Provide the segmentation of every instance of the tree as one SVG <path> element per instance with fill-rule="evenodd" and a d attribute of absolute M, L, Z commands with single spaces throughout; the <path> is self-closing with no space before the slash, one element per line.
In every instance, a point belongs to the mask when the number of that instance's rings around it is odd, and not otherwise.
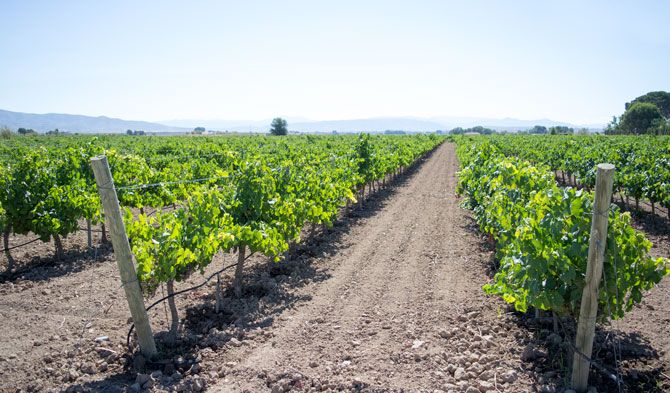
<path fill-rule="evenodd" d="M 465 131 L 468 132 L 472 132 L 479 133 L 483 135 L 489 135 L 494 133 L 495 131 L 491 129 L 483 127 L 484 126 L 475 126 Z"/>
<path fill-rule="evenodd" d="M 549 128 L 549 131 L 551 135 L 569 134 L 573 134 L 574 133 L 574 129 L 566 126 L 554 126 Z"/>
<path fill-rule="evenodd" d="M 544 126 L 538 125 L 536 125 L 528 131 L 531 134 L 547 134 L 548 131 L 546 127 Z"/>
<path fill-rule="evenodd" d="M 611 122 L 607 124 L 606 128 L 604 129 L 604 133 L 607 135 L 612 135 L 620 133 L 619 123 L 619 119 L 617 116 L 613 116 Z"/>
<path fill-rule="evenodd" d="M 489 135 L 495 133 L 495 130 L 483 127 L 484 126 L 477 126 L 465 129 L 461 127 L 457 127 L 449 131 L 449 134 L 456 135 L 458 135 L 468 133 L 476 133 L 484 135 Z"/>
<path fill-rule="evenodd" d="M 201 134 L 206 131 L 205 127 L 195 127 L 193 131 L 193 133 L 197 134 Z"/>
<path fill-rule="evenodd" d="M 667 121 L 661 123 L 657 128 L 656 126 L 655 133 L 658 135 L 670 135 L 670 119 L 665 120 Z"/>
<path fill-rule="evenodd" d="M 625 105 L 626 111 L 635 104 L 638 103 L 651 103 L 656 105 L 659 109 L 662 114 L 664 118 L 670 118 L 670 92 L 660 91 L 653 91 L 655 92 L 650 92 L 642 96 L 638 97 L 631 102 Z"/>
<path fill-rule="evenodd" d="M 127 129 L 126 134 L 129 135 L 133 135 L 133 131 L 131 129 Z"/>
<path fill-rule="evenodd" d="M 23 135 L 31 134 L 35 134 L 36 132 L 32 129 L 28 129 L 21 127 L 22 128 L 18 128 L 17 133 Z"/>
<path fill-rule="evenodd" d="M 270 134 L 279 136 L 288 134 L 287 125 L 287 121 L 281 118 L 274 118 L 272 121 L 271 125 Z"/>
<path fill-rule="evenodd" d="M 661 111 L 656 104 L 645 102 L 638 102 L 631 105 L 622 116 L 618 127 L 623 131 L 629 133 L 637 134 L 654 133 L 653 129 L 662 125 L 665 120 Z"/>
<path fill-rule="evenodd" d="M 13 136 L 13 132 L 8 127 L 2 126 L 4 127 L 0 127 L 0 138 L 3 139 L 9 139 Z"/>

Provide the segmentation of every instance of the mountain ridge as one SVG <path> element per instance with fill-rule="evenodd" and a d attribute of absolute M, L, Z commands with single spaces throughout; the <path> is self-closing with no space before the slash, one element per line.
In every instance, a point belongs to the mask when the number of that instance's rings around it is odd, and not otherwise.
<path fill-rule="evenodd" d="M 56 129 L 67 132 L 90 133 L 123 133 L 127 130 L 142 130 L 146 132 L 169 133 L 184 133 L 192 131 L 196 127 L 204 127 L 209 130 L 247 132 L 268 132 L 270 119 L 257 121 L 251 120 L 233 120 L 213 119 L 209 120 L 187 119 L 178 119 L 155 122 L 122 119 L 105 116 L 92 116 L 55 113 L 38 114 L 8 111 L 0 109 L 0 126 L 5 126 L 15 130 L 21 127 L 33 129 L 41 133 Z M 515 131 L 531 128 L 535 125 L 552 126 L 568 126 L 576 129 L 585 127 L 594 130 L 602 129 L 604 124 L 580 125 L 547 119 L 525 120 L 510 118 L 497 119 L 492 118 L 435 116 L 427 118 L 404 116 L 405 117 L 376 117 L 359 119 L 314 121 L 299 117 L 289 118 L 289 130 L 300 132 L 381 132 L 388 130 L 400 130 L 412 132 L 420 132 L 452 129 L 456 127 L 470 128 L 477 125 L 502 131 Z"/>
<path fill-rule="evenodd" d="M 0 126 L 5 126 L 12 129 L 25 128 L 33 129 L 38 132 L 46 132 L 55 129 L 67 132 L 90 133 L 124 133 L 127 129 L 136 130 L 141 130 L 153 132 L 186 132 L 193 129 L 169 126 L 145 121 L 127 120 L 104 116 L 92 116 L 55 113 L 38 114 L 8 111 L 0 109 Z"/>

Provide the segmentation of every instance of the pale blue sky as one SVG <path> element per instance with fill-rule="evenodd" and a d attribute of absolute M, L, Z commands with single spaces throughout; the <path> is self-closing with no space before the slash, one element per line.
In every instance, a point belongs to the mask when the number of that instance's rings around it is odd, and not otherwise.
<path fill-rule="evenodd" d="M 652 90 L 670 90 L 670 1 L 317 1 L 0 1 L 0 16 L 3 26 L 0 42 L 0 109 L 38 113 L 52 112 L 111 116 L 129 119 L 160 120 L 187 118 L 208 119 L 263 119 L 276 116 L 299 116 L 319 121 L 384 116 L 455 116 L 548 118 L 581 124 L 607 122 L 611 116 L 620 114 L 626 101 Z"/>

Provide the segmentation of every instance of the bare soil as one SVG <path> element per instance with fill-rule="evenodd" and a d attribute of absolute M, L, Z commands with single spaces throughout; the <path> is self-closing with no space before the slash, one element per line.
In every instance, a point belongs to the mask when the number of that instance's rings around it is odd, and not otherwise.
<path fill-rule="evenodd" d="M 469 212 L 459 208 L 455 190 L 458 165 L 452 144 L 444 144 L 387 189 L 375 193 L 362 208 L 349 213 L 329 229 L 319 228 L 284 261 L 277 264 L 257 255 L 247 261 L 243 296 L 237 299 L 229 289 L 224 290 L 224 309 L 216 314 L 214 303 L 214 279 L 206 286 L 177 298 L 181 319 L 181 339 L 173 346 L 162 341 L 170 324 L 163 303 L 149 312 L 161 351 L 161 359 L 147 360 L 125 347 L 129 313 L 109 245 L 85 251 L 86 233 L 65 239 L 66 259 L 54 262 L 52 245 L 36 243 L 14 253 L 20 273 L 0 277 L 0 391 L 82 391 L 105 392 L 148 391 L 284 392 L 289 391 L 441 392 L 563 392 L 569 369 L 569 347 L 562 334 L 552 335 L 551 323 L 515 313 L 498 298 L 486 296 L 480 287 L 492 277 L 493 250 L 478 230 Z M 622 320 L 600 328 L 594 357 L 605 371 L 614 368 L 623 380 L 622 392 L 670 392 L 670 338 L 667 332 L 670 285 L 667 279 L 646 295 L 643 304 Z M 670 257 L 667 222 L 639 216 L 635 222 L 655 242 L 654 255 Z M 590 377 L 599 392 L 617 391 L 616 384 L 595 369 Z M 235 255 L 218 255 L 205 276 L 234 261 Z M 186 282 L 176 284 L 177 290 L 202 282 L 204 277 L 196 273 Z M 230 287 L 231 272 L 221 274 L 224 289 Z M 162 296 L 160 289 L 147 305 Z"/>

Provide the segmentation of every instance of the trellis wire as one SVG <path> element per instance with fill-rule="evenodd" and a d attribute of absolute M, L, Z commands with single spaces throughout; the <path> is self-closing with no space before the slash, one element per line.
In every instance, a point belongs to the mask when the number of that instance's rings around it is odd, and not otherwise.
<path fill-rule="evenodd" d="M 184 293 L 186 293 L 200 288 L 209 282 L 213 278 L 219 274 L 227 270 L 237 266 L 237 261 L 236 263 L 228 265 L 210 275 L 206 280 L 199 284 L 192 287 L 181 290 L 169 295 L 163 297 L 159 299 L 146 308 L 146 312 L 152 309 L 152 308 L 168 299 Z M 128 349 L 132 352 L 132 348 L 130 342 L 131 336 L 135 326 L 133 322 L 129 329 L 127 336 L 126 344 Z M 251 253 L 243 260 L 245 261 L 256 253 Z"/>

